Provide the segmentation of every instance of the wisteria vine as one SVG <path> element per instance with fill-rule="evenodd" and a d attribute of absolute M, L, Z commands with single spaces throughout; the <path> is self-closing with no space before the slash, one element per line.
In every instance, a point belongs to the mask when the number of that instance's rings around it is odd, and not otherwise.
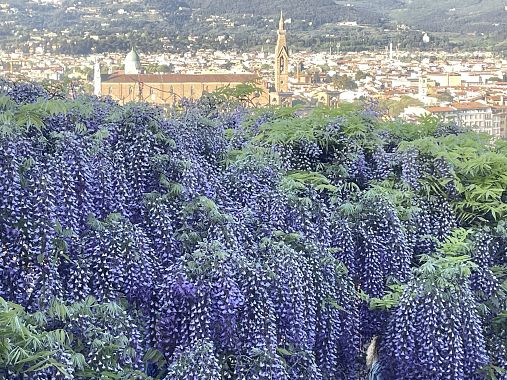
<path fill-rule="evenodd" d="M 381 337 L 378 357 L 385 379 L 484 379 L 492 371 L 502 377 L 507 332 L 501 328 L 507 294 L 501 269 L 505 267 L 505 237 L 492 221 L 467 225 L 458 217 L 456 204 L 464 199 L 453 162 L 443 157 L 433 157 L 420 146 L 406 146 L 414 138 L 397 126 L 384 127 L 375 109 L 346 108 L 307 118 L 274 109 L 254 111 L 237 106 L 232 112 L 218 109 L 211 99 L 184 101 L 179 109 L 163 110 L 143 104 L 120 106 L 112 101 L 83 96 L 75 100 L 55 100 L 39 85 L 1 82 L 3 126 L 0 130 L 0 319 L 9 325 L 14 312 L 31 334 L 42 334 L 40 351 L 51 352 L 50 361 L 43 361 L 33 346 L 14 357 L 0 346 L 0 377 L 24 373 L 25 379 L 73 379 L 100 378 L 190 380 L 303 380 L 362 379 L 368 370 L 364 354 L 372 337 Z M 452 241 L 456 227 L 471 228 L 462 257 L 438 248 Z M 460 129 L 435 124 L 427 138 L 442 139 L 464 133 Z M 397 299 L 389 290 L 394 285 L 404 289 Z M 0 328 L 0 341 L 11 331 Z M 24 342 L 10 337 L 11 345 Z"/>

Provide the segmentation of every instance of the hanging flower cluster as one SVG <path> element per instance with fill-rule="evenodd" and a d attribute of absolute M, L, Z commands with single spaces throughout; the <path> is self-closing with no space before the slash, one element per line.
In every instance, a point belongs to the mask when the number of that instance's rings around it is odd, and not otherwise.
<path fill-rule="evenodd" d="M 481 379 L 485 376 L 481 371 L 489 362 L 484 335 L 473 294 L 470 289 L 467 277 L 470 275 L 470 263 L 464 257 L 427 257 L 421 267 L 416 271 L 415 276 L 407 285 L 392 316 L 381 351 L 385 378 L 390 379 Z"/>
<path fill-rule="evenodd" d="M 396 379 L 480 379 L 488 365 L 504 367 L 505 332 L 497 327 L 504 301 L 500 266 L 505 266 L 505 238 L 486 229 L 472 238 L 474 245 L 459 260 L 446 262 L 434 255 L 438 247 L 464 219 L 457 219 L 455 204 L 464 197 L 456 184 L 456 168 L 445 158 L 434 158 L 420 148 L 402 148 L 400 143 L 414 140 L 414 132 L 379 123 L 377 105 L 371 103 L 368 110 L 317 111 L 313 117 L 273 109 L 258 111 L 222 108 L 210 98 L 199 101 L 183 101 L 180 108 L 166 111 L 143 104 L 118 105 L 113 101 L 84 96 L 76 100 L 54 100 L 46 90 L 35 85 L 1 82 L 3 120 L 0 131 L 0 297 L 18 307 L 5 306 L 8 327 L 15 309 L 34 325 L 33 329 L 62 335 L 62 341 L 49 350 L 51 361 L 30 369 L 28 358 L 14 367 L 12 354 L 5 361 L 0 343 L 0 375 L 24 373 L 25 379 L 94 378 L 197 380 L 321 380 L 362 378 L 365 372 L 364 345 L 374 335 L 382 336 L 381 358 L 385 377 Z M 372 300 L 382 300 L 393 286 L 405 286 L 398 305 L 371 311 Z M 429 133 L 432 139 L 459 133 L 451 127 L 435 126 Z M 435 260 L 446 268 L 433 271 Z"/>

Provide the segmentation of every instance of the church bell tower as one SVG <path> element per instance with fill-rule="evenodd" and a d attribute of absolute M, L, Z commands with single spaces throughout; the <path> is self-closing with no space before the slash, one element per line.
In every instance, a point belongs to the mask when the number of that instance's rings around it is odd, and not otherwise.
<path fill-rule="evenodd" d="M 281 13 L 278 30 L 277 32 L 278 36 L 275 54 L 275 88 L 276 92 L 289 92 L 288 84 L 289 72 L 288 63 L 289 58 L 287 46 L 286 34 L 285 25 L 283 17 L 283 13 Z"/>

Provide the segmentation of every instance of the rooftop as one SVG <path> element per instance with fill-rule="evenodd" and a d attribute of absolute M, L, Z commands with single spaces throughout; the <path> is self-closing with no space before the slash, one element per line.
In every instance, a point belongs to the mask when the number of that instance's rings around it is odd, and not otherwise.
<path fill-rule="evenodd" d="M 434 106 L 432 107 L 427 107 L 426 110 L 431 113 L 448 112 L 453 112 L 455 109 L 451 107 L 446 107 Z"/>
<path fill-rule="evenodd" d="M 137 75 L 130 74 L 116 73 L 103 77 L 103 83 L 134 83 L 138 82 L 149 83 L 242 83 L 259 79 L 258 74 L 135 74 Z"/>
<path fill-rule="evenodd" d="M 458 110 L 467 110 L 482 109 L 491 108 L 491 106 L 483 104 L 484 103 L 474 102 L 464 102 L 462 103 L 452 103 L 451 106 Z"/>

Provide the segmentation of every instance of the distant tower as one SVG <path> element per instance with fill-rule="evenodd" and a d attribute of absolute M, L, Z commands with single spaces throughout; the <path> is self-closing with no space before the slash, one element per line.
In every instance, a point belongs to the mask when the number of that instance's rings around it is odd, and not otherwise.
<path fill-rule="evenodd" d="M 301 83 L 302 70 L 302 66 L 303 66 L 301 62 L 298 62 L 296 66 L 296 73 L 297 83 Z"/>
<path fill-rule="evenodd" d="M 419 79 L 419 86 L 418 93 L 420 100 L 424 101 L 423 100 L 428 96 L 428 83 L 426 78 L 423 78 L 422 75 Z"/>
<path fill-rule="evenodd" d="M 392 61 L 394 57 L 393 52 L 393 44 L 394 43 L 390 42 L 389 49 L 389 59 Z"/>
<path fill-rule="evenodd" d="M 101 96 L 101 71 L 100 64 L 97 60 L 94 65 L 94 74 L 93 78 L 94 90 L 94 95 L 97 96 Z"/>
<path fill-rule="evenodd" d="M 131 74 L 140 74 L 141 70 L 141 67 L 140 58 L 136 51 L 135 51 L 133 47 L 132 47 L 131 51 L 128 53 L 125 59 L 124 64 L 125 68 L 124 69 L 124 73 L 128 75 Z"/>
<path fill-rule="evenodd" d="M 277 30 L 278 38 L 275 53 L 275 88 L 276 92 L 288 92 L 289 64 L 289 55 L 287 47 L 286 33 L 284 21 L 283 17 L 283 13 L 281 13 L 278 31 Z"/>

